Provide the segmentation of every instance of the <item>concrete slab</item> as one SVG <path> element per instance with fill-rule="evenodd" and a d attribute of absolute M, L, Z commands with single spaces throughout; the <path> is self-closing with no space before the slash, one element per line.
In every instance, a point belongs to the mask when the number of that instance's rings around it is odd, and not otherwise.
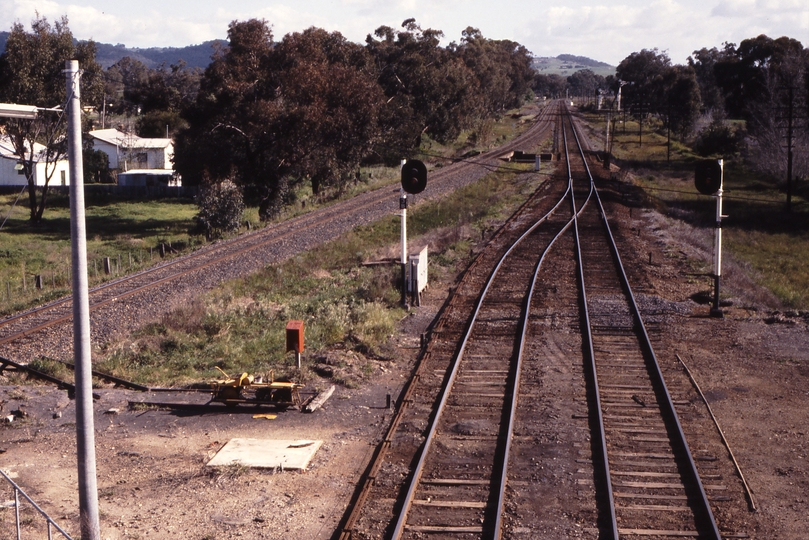
<path fill-rule="evenodd" d="M 273 468 L 305 470 L 308 464 L 322 444 L 323 440 L 278 440 L 264 439 L 234 438 L 224 445 L 216 455 L 208 462 L 206 466 L 218 466 L 239 465 L 260 468 Z"/>

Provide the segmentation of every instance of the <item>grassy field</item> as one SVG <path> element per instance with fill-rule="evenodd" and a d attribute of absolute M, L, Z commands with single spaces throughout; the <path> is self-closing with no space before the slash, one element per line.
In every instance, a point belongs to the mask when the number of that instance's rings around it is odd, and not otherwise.
<path fill-rule="evenodd" d="M 399 265 L 363 266 L 362 261 L 375 259 L 399 242 L 399 218 L 391 217 L 360 228 L 336 240 L 243 279 L 230 281 L 201 297 L 196 303 L 169 314 L 124 341 L 110 344 L 96 355 L 98 369 L 132 380 L 152 384 L 172 385 L 219 377 L 216 366 L 231 374 L 245 372 L 267 375 L 271 371 L 276 377 L 293 375 L 292 355 L 284 355 L 284 327 L 289 320 L 297 319 L 305 321 L 306 347 L 305 366 L 318 362 L 319 352 L 329 348 L 359 352 L 361 366 L 353 366 L 352 374 L 339 382 L 350 385 L 358 384 L 371 367 L 369 359 L 392 359 L 394 354 L 387 343 L 404 311 L 400 306 Z M 430 252 L 430 281 L 455 272 L 469 262 L 475 243 L 513 212 L 538 185 L 541 177 L 511 172 L 493 174 L 443 200 L 410 207 L 408 229 L 411 243 L 427 236 Z"/>
<path fill-rule="evenodd" d="M 150 324 L 129 341 L 110 344 L 95 355 L 99 368 L 127 378 L 153 384 L 169 384 L 216 376 L 215 365 L 228 370 L 259 371 L 270 366 L 280 374 L 288 368 L 282 350 L 283 326 L 291 317 L 307 320 L 307 348 L 316 351 L 335 344 L 373 356 L 386 356 L 384 345 L 401 313 L 397 283 L 399 267 L 362 267 L 359 262 L 399 241 L 399 220 L 392 218 L 358 230 L 336 241 L 246 279 L 226 284 L 195 303 Z M 169 246 L 167 257 L 201 246 L 205 239 L 190 233 L 197 209 L 192 200 L 124 201 L 109 197 L 86 200 L 89 279 L 91 286 L 159 261 L 158 246 Z M 9 314 L 70 293 L 69 199 L 65 196 L 52 196 L 42 225 L 30 226 L 25 198 L 11 211 L 15 196 L 0 196 L 0 209 L 10 217 L 0 233 L 0 313 Z M 509 214 L 536 185 L 511 172 L 492 175 L 443 202 L 413 206 L 408 225 L 411 238 L 429 235 L 432 280 L 468 261 L 472 244 L 495 226 L 491 222 Z M 418 157 L 442 164 L 441 156 L 449 163 L 452 156 L 506 141 L 522 132 L 539 109 L 534 104 L 465 134 L 450 146 L 427 141 Z M 297 187 L 292 202 L 277 219 L 282 220 L 399 180 L 398 168 L 378 167 L 364 168 L 359 181 L 342 191 L 313 194 L 308 184 Z M 36 360 L 43 371 L 60 371 L 59 364 L 44 358 Z M 244 219 L 259 226 L 257 208 L 248 206 Z M 103 261 L 108 256 L 113 272 L 105 274 Z M 34 288 L 35 275 L 42 276 L 43 289 Z"/>
<path fill-rule="evenodd" d="M 118 199 L 109 195 L 91 196 L 86 194 L 86 220 L 89 282 L 91 287 L 124 274 L 146 268 L 160 260 L 159 249 L 162 244 L 168 258 L 198 247 L 206 241 L 203 236 L 192 234 L 197 208 L 192 200 L 137 201 Z M 70 294 L 70 276 L 71 256 L 68 196 L 51 192 L 42 225 L 32 226 L 28 220 L 27 193 L 17 200 L 17 195 L 0 195 L 0 222 L 7 220 L 0 232 L 0 317 Z M 427 140 L 416 157 L 433 161 L 439 166 L 450 163 L 454 156 L 507 141 L 522 132 L 539 109 L 530 104 L 520 111 L 514 111 L 498 120 L 487 120 L 447 146 Z M 284 208 L 275 221 L 283 220 L 400 180 L 398 167 L 373 166 L 362 169 L 359 180 L 338 191 L 326 190 L 316 196 L 308 183 L 296 187 L 290 204 Z M 243 220 L 260 227 L 257 206 L 248 206 Z M 110 274 L 105 273 L 104 258 L 109 258 Z M 36 276 L 40 276 L 41 289 L 36 287 Z"/>
<path fill-rule="evenodd" d="M 113 277 L 151 265 L 159 259 L 158 246 L 163 243 L 170 252 L 184 250 L 199 244 L 202 240 L 189 234 L 197 207 L 189 200 L 170 200 L 131 202 L 106 198 L 94 200 L 89 197 L 86 202 L 86 215 L 88 270 L 91 285 Z M 27 198 L 22 198 L 12 210 L 16 195 L 0 195 L 0 211 L 7 220 L 0 234 L 0 313 L 8 314 L 48 300 L 69 294 L 71 257 L 69 198 L 65 195 L 51 194 L 43 223 L 33 227 L 28 220 Z M 104 273 L 104 257 L 110 258 L 112 272 L 109 276 Z M 35 288 L 35 278 L 41 275 L 42 289 Z"/>
<path fill-rule="evenodd" d="M 738 156 L 725 157 L 724 194 L 723 213 L 729 217 L 723 220 L 723 249 L 749 270 L 754 280 L 774 293 L 786 309 L 809 310 L 809 207 L 806 182 L 796 181 L 792 199 L 792 211 L 786 212 L 786 193 L 782 182 L 751 172 Z M 694 186 L 694 165 L 700 158 L 684 145 L 674 141 L 669 159 L 665 137 L 660 126 L 643 125 L 642 137 L 637 123 L 631 121 L 616 127 L 612 153 L 631 169 L 636 182 L 652 197 L 655 204 L 670 215 L 694 226 L 709 229 L 714 226 L 716 202 L 714 198 L 698 194 Z M 595 148 L 602 148 L 606 122 L 602 116 L 590 115 L 594 135 L 602 137 Z"/>

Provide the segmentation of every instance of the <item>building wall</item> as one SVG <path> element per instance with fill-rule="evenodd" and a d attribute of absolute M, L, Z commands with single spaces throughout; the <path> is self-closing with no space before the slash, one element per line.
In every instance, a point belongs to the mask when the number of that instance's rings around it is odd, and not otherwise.
<path fill-rule="evenodd" d="M 18 160 L 6 159 L 0 159 L 0 185 L 21 186 L 28 184 L 25 175 L 14 169 Z M 56 163 L 56 169 L 51 176 L 50 186 L 70 185 L 69 161 L 64 160 Z M 35 185 L 44 187 L 46 175 L 46 163 L 42 162 L 35 165 Z"/>
<path fill-rule="evenodd" d="M 103 152 L 108 155 L 109 161 L 109 169 L 113 170 L 119 168 L 119 164 L 118 147 L 109 143 L 102 141 L 98 139 L 94 139 L 94 149 L 99 150 Z"/>

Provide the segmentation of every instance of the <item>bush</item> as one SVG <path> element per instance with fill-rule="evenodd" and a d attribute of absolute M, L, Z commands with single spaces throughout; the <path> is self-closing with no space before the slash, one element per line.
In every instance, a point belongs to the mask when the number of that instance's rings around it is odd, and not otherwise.
<path fill-rule="evenodd" d="M 201 211 L 195 216 L 195 221 L 199 229 L 209 237 L 232 231 L 239 230 L 245 206 L 241 189 L 228 179 L 220 183 L 210 185 L 201 189 L 195 201 Z"/>
<path fill-rule="evenodd" d="M 727 156 L 735 154 L 740 151 L 742 147 L 743 135 L 740 130 L 734 130 L 729 126 L 722 122 L 712 122 L 708 127 L 700 132 L 695 140 L 694 147 L 695 152 L 702 156 L 709 156 L 716 155 Z"/>

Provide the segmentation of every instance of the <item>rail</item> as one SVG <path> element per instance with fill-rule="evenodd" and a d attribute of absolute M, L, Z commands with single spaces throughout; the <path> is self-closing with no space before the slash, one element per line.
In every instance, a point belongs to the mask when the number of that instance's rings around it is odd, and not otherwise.
<path fill-rule="evenodd" d="M 36 511 L 47 521 L 47 528 L 48 540 L 52 540 L 53 536 L 53 528 L 65 538 L 68 540 L 72 540 L 72 537 L 65 531 L 43 510 L 27 495 L 21 487 L 17 484 L 0 468 L 0 475 L 13 487 L 15 499 L 14 502 L 17 540 L 22 539 L 22 525 L 20 517 L 20 495 L 31 504 Z"/>
<path fill-rule="evenodd" d="M 669 433 L 672 446 L 687 463 L 682 474 L 687 481 L 696 486 L 699 496 L 692 500 L 692 507 L 700 529 L 701 537 L 720 539 L 721 535 L 713 515 L 708 498 L 674 406 L 673 400 L 664 380 L 657 358 L 628 279 L 598 191 L 596 188 L 594 192 L 600 219 L 605 232 L 621 285 L 627 297 L 634 321 L 634 326 L 638 329 L 639 341 L 644 353 L 653 383 L 659 390 L 657 394 L 664 398 L 659 400 Z M 611 517 L 611 536 L 617 540 L 619 534 L 605 433 L 605 427 L 600 400 L 597 406 L 597 412 L 602 441 L 603 464 Z M 586 327 L 593 380 L 597 388 L 598 382 L 592 336 L 592 328 L 588 313 L 581 252 L 579 245 L 578 226 L 577 220 L 576 230 L 580 283 L 587 322 Z M 594 186 L 593 178 L 574 124 L 571 118 L 570 124 L 588 177 Z"/>

